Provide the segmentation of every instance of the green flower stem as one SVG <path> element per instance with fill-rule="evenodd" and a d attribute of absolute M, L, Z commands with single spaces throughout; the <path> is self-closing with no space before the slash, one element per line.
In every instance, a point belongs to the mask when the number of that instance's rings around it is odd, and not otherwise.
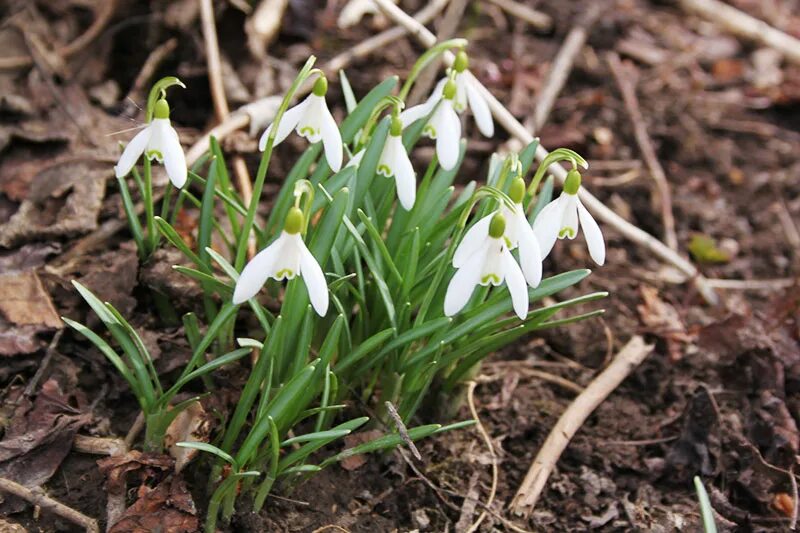
<path fill-rule="evenodd" d="M 289 105 L 290 101 L 301 85 L 312 73 L 312 67 L 316 59 L 312 55 L 303 67 L 285 96 L 276 115 L 267 143 L 265 150 L 260 162 L 255 181 L 251 201 L 244 221 L 242 226 L 234 265 L 237 271 L 241 271 L 247 258 L 248 243 L 263 190 L 269 164 L 279 123 Z"/>
<path fill-rule="evenodd" d="M 527 195 L 531 197 L 535 194 L 542 179 L 550 166 L 561 161 L 570 161 L 574 167 L 581 166 L 588 169 L 588 164 L 585 159 L 576 152 L 565 148 L 559 148 L 549 153 L 541 162 L 527 190 Z"/>
<path fill-rule="evenodd" d="M 402 88 L 398 96 L 401 100 L 405 100 L 418 76 L 427 65 L 437 57 L 446 51 L 452 48 L 464 48 L 467 44 L 467 39 L 457 38 L 440 42 L 421 55 L 412 68 L 407 79 Z"/>
<path fill-rule="evenodd" d="M 152 164 L 146 153 L 144 156 L 143 177 L 143 199 L 145 210 L 145 214 L 147 233 L 147 256 L 152 255 L 155 250 L 157 239 L 157 232 L 155 228 L 153 192 L 152 181 Z"/>

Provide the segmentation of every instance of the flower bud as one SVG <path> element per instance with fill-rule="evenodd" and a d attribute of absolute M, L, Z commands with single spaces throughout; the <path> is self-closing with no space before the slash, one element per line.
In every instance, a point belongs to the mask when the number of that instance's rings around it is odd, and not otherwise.
<path fill-rule="evenodd" d="M 312 91 L 314 95 L 319 96 L 325 96 L 327 92 L 328 87 L 328 83 L 326 78 L 324 75 L 320 75 L 314 83 Z"/>
<path fill-rule="evenodd" d="M 505 234 L 506 222 L 505 217 L 498 211 L 493 217 L 490 223 L 489 229 L 489 233 L 490 237 L 497 239 L 501 238 Z"/>
<path fill-rule="evenodd" d="M 301 232 L 304 224 L 304 217 L 302 211 L 296 207 L 292 207 L 289 211 L 285 220 L 284 231 L 290 234 L 296 234 Z"/>
<path fill-rule="evenodd" d="M 467 69 L 469 65 L 469 59 L 467 54 L 462 50 L 457 53 L 453 66 L 456 73 L 461 73 Z"/>
<path fill-rule="evenodd" d="M 157 119 L 169 119 L 170 110 L 169 105 L 165 99 L 161 98 L 162 99 L 157 100 L 154 107 L 154 111 L 153 116 Z"/>
<path fill-rule="evenodd" d="M 581 175 L 577 170 L 573 169 L 568 172 L 564 183 L 563 190 L 568 194 L 572 195 L 576 195 L 581 185 Z"/>
<path fill-rule="evenodd" d="M 510 187 L 508 195 L 513 202 L 517 204 L 522 203 L 525 194 L 526 188 L 525 181 L 519 176 L 515 178 Z"/>
<path fill-rule="evenodd" d="M 452 80 L 448 80 L 445 85 L 443 89 L 443 95 L 445 99 L 451 100 L 455 98 L 457 90 L 456 83 Z"/>

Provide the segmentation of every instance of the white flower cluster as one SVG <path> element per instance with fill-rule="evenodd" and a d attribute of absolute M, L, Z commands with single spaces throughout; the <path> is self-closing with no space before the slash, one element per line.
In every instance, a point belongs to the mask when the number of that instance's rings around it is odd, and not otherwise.
<path fill-rule="evenodd" d="M 505 282 L 511 295 L 514 310 L 521 319 L 526 319 L 529 304 L 528 287 L 538 287 L 542 277 L 542 262 L 552 249 L 557 239 L 574 238 L 582 224 L 591 258 L 600 266 L 605 262 L 605 247 L 601 230 L 579 199 L 581 175 L 573 169 L 568 175 L 561 195 L 543 208 L 531 227 L 524 213 L 525 182 L 520 176 L 516 178 L 508 192 L 514 208 L 504 205 L 471 226 L 456 249 L 452 261 L 456 271 L 447 288 L 444 303 L 444 313 L 449 317 L 464 309 L 478 285 L 497 286 Z M 392 116 L 390 129 L 378 161 L 377 174 L 394 179 L 399 203 L 405 210 L 412 210 L 416 199 L 416 175 L 402 139 L 403 129 L 418 120 L 425 120 L 423 135 L 435 140 L 438 163 L 447 171 L 458 164 L 461 140 L 461 113 L 470 109 L 482 134 L 490 138 L 495 130 L 489 106 L 467 69 L 467 55 L 460 51 L 448 76 L 440 81 L 427 101 Z M 302 236 L 306 222 L 301 210 L 294 206 L 289 212 L 281 235 L 251 260 L 244 268 L 236 284 L 232 302 L 239 304 L 255 296 L 267 279 L 291 279 L 299 275 L 305 282 L 313 308 L 321 317 L 326 314 L 329 304 L 328 288 L 320 265 L 305 245 Z M 282 142 L 293 130 L 311 143 L 322 142 L 328 166 L 336 173 L 342 168 L 343 144 L 339 129 L 326 103 L 327 81 L 321 74 L 317 79 L 309 96 L 285 112 L 274 135 L 274 145 Z M 127 145 L 115 169 L 117 177 L 125 177 L 143 154 L 164 164 L 171 182 L 179 188 L 185 184 L 187 176 L 186 161 L 177 134 L 170 124 L 168 103 L 163 98 L 157 101 L 152 122 Z M 259 149 L 266 149 L 273 124 L 260 137 Z M 362 149 L 350 159 L 347 166 L 357 166 L 365 153 Z M 518 250 L 519 264 L 511 253 Z"/>

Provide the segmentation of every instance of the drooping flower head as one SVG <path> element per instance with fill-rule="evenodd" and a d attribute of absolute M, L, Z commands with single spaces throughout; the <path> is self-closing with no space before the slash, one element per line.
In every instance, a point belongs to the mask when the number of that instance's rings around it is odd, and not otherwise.
<path fill-rule="evenodd" d="M 513 308 L 519 318 L 524 320 L 527 315 L 529 302 L 526 279 L 509 250 L 505 235 L 506 227 L 506 217 L 498 211 L 485 217 L 472 226 L 466 234 L 456 250 L 453 259 L 453 266 L 458 269 L 450 282 L 445 295 L 444 308 L 445 315 L 452 316 L 459 312 L 469 301 L 477 285 L 488 286 L 498 286 L 505 281 L 512 299 Z"/>
<path fill-rule="evenodd" d="M 278 126 L 273 145 L 278 145 L 294 130 L 311 143 L 322 141 L 326 158 L 329 166 L 334 172 L 338 172 L 341 168 L 343 156 L 343 145 L 339 129 L 327 105 L 325 98 L 328 86 L 326 78 L 321 74 L 315 82 L 311 94 L 298 104 L 286 111 L 283 115 Z M 259 149 L 264 152 L 273 124 L 271 124 L 262 135 L 259 142 Z"/>
<path fill-rule="evenodd" d="M 410 210 L 414 207 L 416 192 L 416 176 L 411 162 L 402 140 L 403 121 L 398 117 L 394 115 L 391 120 L 391 127 L 380 156 L 377 168 L 377 173 L 388 178 L 394 177 L 399 200 L 404 209 Z"/>
<path fill-rule="evenodd" d="M 512 183 L 508 194 L 514 205 L 512 209 L 502 203 L 500 210 L 506 220 L 505 236 L 510 250 L 519 248 L 520 264 L 526 280 L 531 287 L 537 287 L 541 281 L 542 273 L 542 256 L 538 242 L 531 226 L 525 216 L 522 202 L 525 194 L 525 181 L 520 177 L 516 177 Z"/>
<path fill-rule="evenodd" d="M 469 63 L 468 55 L 463 51 L 459 51 L 451 68 L 448 72 L 448 76 L 440 80 L 425 103 L 409 108 L 400 117 L 408 124 L 430 114 L 443 98 L 448 98 L 445 94 L 445 88 L 449 82 L 453 82 L 452 107 L 457 113 L 462 113 L 468 109 L 471 110 L 479 130 L 485 137 L 492 137 L 494 132 L 494 125 L 490 109 L 487 102 L 476 85 L 474 78 L 468 69 Z"/>
<path fill-rule="evenodd" d="M 605 246 L 602 233 L 597 223 L 582 203 L 578 195 L 581 185 L 581 176 L 577 170 L 573 169 L 568 172 L 561 195 L 543 208 L 534 221 L 533 229 L 540 246 L 542 254 L 545 258 L 552 249 L 556 240 L 565 238 L 574 239 L 577 235 L 580 225 L 583 229 L 590 256 L 597 264 L 603 266 L 605 259 Z"/>
<path fill-rule="evenodd" d="M 436 140 L 436 154 L 443 169 L 450 170 L 457 164 L 460 151 L 461 127 L 461 122 L 454 108 L 454 98 L 456 97 L 457 89 L 455 82 L 448 79 L 441 88 L 441 96 L 429 98 L 428 102 L 406 109 L 399 117 L 403 124 L 409 124 L 426 116 L 431 115 L 423 129 L 423 135 L 432 139 Z"/>
<path fill-rule="evenodd" d="M 292 207 L 287 215 L 283 231 L 275 241 L 255 256 L 244 268 L 236 284 L 233 297 L 233 304 L 239 304 L 255 296 L 269 277 L 276 280 L 291 279 L 299 275 L 305 283 L 312 306 L 319 315 L 323 316 L 328 312 L 329 296 L 325 276 L 319 264 L 306 246 L 301 235 L 304 225 L 304 215 L 298 207 Z"/>
<path fill-rule="evenodd" d="M 162 98 L 156 101 L 151 122 L 131 140 L 125 148 L 115 168 L 115 174 L 117 178 L 122 178 L 128 174 L 143 154 L 151 160 L 155 160 L 164 165 L 168 176 L 172 184 L 178 188 L 183 187 L 187 179 L 187 167 L 184 153 L 176 131 L 171 125 L 169 117 L 170 109 L 166 100 Z"/>

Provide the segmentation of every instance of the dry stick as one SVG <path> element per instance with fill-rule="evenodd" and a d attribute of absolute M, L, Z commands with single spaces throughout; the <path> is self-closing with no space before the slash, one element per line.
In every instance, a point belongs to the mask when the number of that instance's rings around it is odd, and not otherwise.
<path fill-rule="evenodd" d="M 586 389 L 571 403 L 550 432 L 510 505 L 511 511 L 519 515 L 529 516 L 536 504 L 560 456 L 572 438 L 595 409 L 651 353 L 653 346 L 645 344 L 641 336 L 635 335 L 622 349 L 606 369 L 592 381 Z"/>
<path fill-rule="evenodd" d="M 207 66 L 211 93 L 216 115 L 219 122 L 224 122 L 230 114 L 223 82 L 220 54 L 213 9 L 211 0 L 200 0 L 203 33 L 206 46 Z M 249 205 L 252 197 L 252 185 L 245 161 L 242 157 L 237 155 L 233 159 L 233 167 L 237 178 L 238 186 L 241 192 L 244 205 Z M 248 241 L 248 255 L 251 259 L 256 253 L 256 245 L 252 232 Z"/>
<path fill-rule="evenodd" d="M 55 53 L 63 59 L 67 59 L 81 51 L 87 46 L 96 38 L 97 38 L 112 18 L 116 7 L 116 0 L 108 0 L 99 3 L 100 7 L 94 21 L 85 32 L 65 46 L 55 50 Z M 25 68 L 33 65 L 34 61 L 33 57 L 29 55 L 27 56 L 16 56 L 0 58 L 0 70 Z"/>
<path fill-rule="evenodd" d="M 581 188 L 578 195 L 584 204 L 599 219 L 631 241 L 646 248 L 661 259 L 673 265 L 694 281 L 703 297 L 710 303 L 716 305 L 719 301 L 717 295 L 692 263 L 651 235 L 625 220 L 606 206 L 585 189 Z M 535 140 L 530 132 L 473 76 L 467 72 L 474 84 L 486 100 L 496 120 L 511 134 L 527 144 Z M 437 41 L 432 33 L 389 0 L 374 0 L 387 15 L 396 22 L 404 26 L 426 47 L 432 47 Z M 565 180 L 567 171 L 561 164 L 554 163 L 547 169 L 561 184 Z M 542 161 L 550 153 L 539 143 L 535 156 L 538 161 Z M 446 63 L 452 63 L 455 57 L 450 53 L 444 54 Z"/>
<path fill-rule="evenodd" d="M 30 489 L 20 484 L 8 479 L 0 477 L 0 491 L 4 491 L 23 499 L 34 505 L 53 513 L 65 519 L 82 527 L 88 532 L 99 533 L 100 529 L 96 520 L 89 517 L 80 512 L 65 505 L 47 496 L 42 489 L 38 487 Z"/>
<path fill-rule="evenodd" d="M 82 435 L 76 435 L 73 444 L 73 449 L 79 452 L 99 455 L 116 456 L 120 456 L 125 454 L 130 450 L 130 445 L 124 440 L 116 438 L 101 438 Z M 107 495 L 106 512 L 107 530 L 110 530 L 113 526 L 123 515 L 126 509 L 126 494 L 125 475 L 123 472 L 120 482 L 119 490 L 108 490 Z"/>
<path fill-rule="evenodd" d="M 602 2 L 593 2 L 588 8 L 568 34 L 553 62 L 544 85 L 537 99 L 534 114 L 534 132 L 541 131 L 551 111 L 557 97 L 560 93 L 571 72 L 574 60 L 578 53 L 583 48 L 591 28 L 599 17 L 601 10 Z"/>
<path fill-rule="evenodd" d="M 481 422 L 476 409 L 474 399 L 474 393 L 477 383 L 471 380 L 468 384 L 468 394 L 467 392 L 468 405 L 473 418 L 476 422 L 476 426 L 484 441 L 489 451 L 492 463 L 492 482 L 489 495 L 484 508 L 489 510 L 495 498 L 499 474 L 498 469 L 497 458 L 491 438 Z M 487 516 L 488 512 L 484 510 L 475 522 L 468 528 L 467 533 L 471 533 L 477 530 L 480 525 Z"/>
<path fill-rule="evenodd" d="M 433 87 L 441 64 L 441 59 L 438 58 L 432 62 L 419 74 L 412 90 L 406 100 L 406 105 L 410 106 L 427 99 L 428 94 Z M 461 20 L 468 2 L 467 0 L 451 0 L 438 26 L 436 37 L 437 41 L 443 41 L 449 39 L 454 36 Z"/>
<path fill-rule="evenodd" d="M 670 187 L 664 170 L 660 163 L 645 123 L 639 104 L 634 83 L 626 67 L 615 52 L 609 52 L 606 58 L 619 89 L 622 95 L 625 106 L 634 129 L 634 136 L 647 166 L 656 185 L 657 193 L 656 203 L 660 206 L 665 241 L 672 250 L 678 250 L 678 244 L 673 213 Z"/>
<path fill-rule="evenodd" d="M 489 0 L 494 4 L 501 8 L 509 14 L 522 20 L 528 23 L 537 29 L 542 30 L 549 30 L 552 25 L 552 20 L 550 16 L 513 0 Z"/>
<path fill-rule="evenodd" d="M 373 52 L 390 44 L 408 34 L 408 29 L 402 26 L 395 26 L 371 37 L 350 48 L 331 59 L 322 69 L 330 77 L 334 76 L 354 60 L 367 56 Z M 413 16 L 421 24 L 427 24 L 444 9 L 450 0 L 434 0 L 428 4 Z"/>
<path fill-rule="evenodd" d="M 800 63 L 800 40 L 771 26 L 765 22 L 749 15 L 727 4 L 717 0 L 681 0 L 681 5 L 685 10 L 696 13 L 714 22 L 718 23 L 732 33 L 775 49 L 781 52 L 790 60 L 796 63 Z"/>

